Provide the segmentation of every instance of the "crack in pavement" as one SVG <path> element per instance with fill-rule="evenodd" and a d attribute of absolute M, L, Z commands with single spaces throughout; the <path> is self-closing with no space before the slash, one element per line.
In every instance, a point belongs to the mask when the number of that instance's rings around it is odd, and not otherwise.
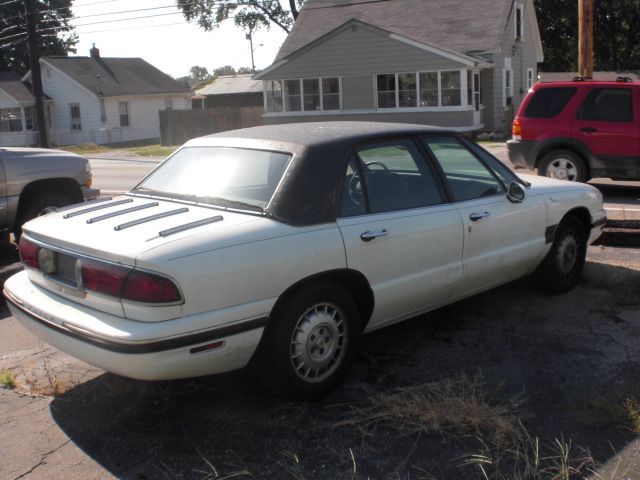
<path fill-rule="evenodd" d="M 37 464 L 27 471 L 18 476 L 13 479 L 15 480 L 19 480 L 32 473 L 39 467 L 46 463 L 48 456 L 58 451 L 71 442 L 71 438 L 64 442 L 64 443 L 52 450 L 43 454 L 42 455 L 41 459 Z"/>

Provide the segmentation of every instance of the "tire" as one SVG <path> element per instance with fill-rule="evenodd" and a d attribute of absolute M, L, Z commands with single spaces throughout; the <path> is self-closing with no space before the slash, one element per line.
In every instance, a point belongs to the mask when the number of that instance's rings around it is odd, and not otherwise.
<path fill-rule="evenodd" d="M 261 381 L 268 388 L 280 396 L 295 400 L 312 400 L 322 397 L 332 390 L 344 377 L 358 349 L 361 326 L 358 311 L 354 299 L 342 288 L 330 282 L 308 286 L 285 299 L 270 320 L 253 363 Z"/>
<path fill-rule="evenodd" d="M 55 208 L 62 207 L 69 205 L 73 202 L 71 198 L 64 194 L 59 192 L 46 192 L 33 195 L 24 200 L 25 204 L 20 206 L 20 211 L 14 231 L 16 242 L 22 233 L 22 225 L 32 219 L 46 214 L 52 212 Z"/>
<path fill-rule="evenodd" d="M 581 277 L 586 257 L 586 232 L 583 224 L 576 216 L 568 216 L 561 222 L 556 231 L 554 240 L 550 251 L 536 271 L 537 280 L 542 289 L 551 294 L 563 294 L 573 289 L 578 283 Z"/>
<path fill-rule="evenodd" d="M 567 150 L 554 150 L 543 157 L 538 169 L 538 175 L 547 177 L 578 182 L 586 182 L 589 178 L 586 165 L 583 159 L 574 152 Z"/>

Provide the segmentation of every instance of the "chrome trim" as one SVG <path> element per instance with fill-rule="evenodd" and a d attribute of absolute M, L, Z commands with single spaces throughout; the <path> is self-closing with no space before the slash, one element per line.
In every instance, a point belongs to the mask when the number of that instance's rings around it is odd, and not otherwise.
<path fill-rule="evenodd" d="M 159 232 L 156 238 L 160 237 L 164 238 L 190 229 L 218 222 L 223 220 L 223 216 L 219 215 L 207 218 L 192 222 L 165 230 Z"/>
<path fill-rule="evenodd" d="M 153 203 L 144 204 L 120 210 L 88 219 L 86 222 L 88 224 L 92 224 L 104 220 L 125 214 L 149 208 L 158 206 L 160 204 L 157 202 L 151 202 Z"/>
<path fill-rule="evenodd" d="M 114 230 L 118 231 L 149 222 L 155 220 L 179 214 L 188 212 L 190 208 L 185 207 L 178 209 L 169 211 L 153 215 L 136 220 L 131 221 L 126 223 L 115 226 Z"/>
<path fill-rule="evenodd" d="M 106 208 L 107 208 L 133 202 L 133 198 L 129 198 L 125 199 L 119 200 L 113 202 L 92 207 L 84 209 L 67 214 L 62 217 L 66 219 L 81 215 Z"/>
<path fill-rule="evenodd" d="M 57 213 L 84 207 L 90 205 L 107 202 L 112 200 L 112 197 L 105 197 L 103 198 L 97 199 L 84 202 L 80 202 L 75 204 L 64 207 L 57 208 Z"/>

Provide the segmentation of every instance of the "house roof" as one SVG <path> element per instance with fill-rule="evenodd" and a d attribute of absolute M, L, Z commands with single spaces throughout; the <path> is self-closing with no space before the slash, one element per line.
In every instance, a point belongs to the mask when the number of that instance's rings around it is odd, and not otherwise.
<path fill-rule="evenodd" d="M 263 89 L 262 81 L 252 79 L 253 74 L 243 74 L 239 75 L 219 76 L 203 87 L 195 90 L 197 94 L 206 96 L 213 95 L 239 94 L 250 93 L 262 93 Z"/>
<path fill-rule="evenodd" d="M 274 63 L 340 26 L 350 19 L 356 19 L 410 39 L 420 43 L 445 46 L 450 50 L 467 53 L 499 51 L 514 3 L 513 0 L 325 0 L 307 0 L 292 29 L 279 51 Z"/>
<path fill-rule="evenodd" d="M 35 100 L 30 90 L 21 82 L 21 78 L 17 73 L 9 71 L 0 72 L 0 89 L 4 91 L 18 103 L 29 102 L 34 102 Z"/>
<path fill-rule="evenodd" d="M 43 62 L 49 64 L 67 75 L 88 90 L 97 95 L 106 97 L 119 96 L 161 94 L 178 94 L 183 93 L 190 94 L 191 90 L 183 84 L 158 69 L 141 58 L 104 58 L 51 56 L 41 58 Z"/>

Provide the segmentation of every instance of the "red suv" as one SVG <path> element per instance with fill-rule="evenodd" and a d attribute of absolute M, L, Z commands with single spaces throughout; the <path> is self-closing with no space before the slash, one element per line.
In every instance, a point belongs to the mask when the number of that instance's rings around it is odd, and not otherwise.
<path fill-rule="evenodd" d="M 509 157 L 514 165 L 536 170 L 540 175 L 567 180 L 584 182 L 594 177 L 607 177 L 618 180 L 640 180 L 640 82 L 632 82 L 627 78 L 604 82 L 577 78 L 570 82 L 536 83 L 522 102 L 513 123 L 513 139 L 507 142 Z"/>

